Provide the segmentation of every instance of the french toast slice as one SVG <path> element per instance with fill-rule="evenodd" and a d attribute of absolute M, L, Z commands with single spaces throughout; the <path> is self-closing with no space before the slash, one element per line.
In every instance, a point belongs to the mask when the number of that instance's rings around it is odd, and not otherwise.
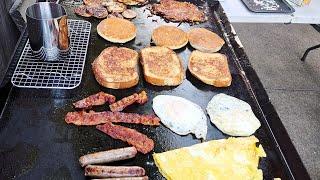
<path fill-rule="evenodd" d="M 228 65 L 227 57 L 225 55 L 218 53 L 206 53 L 196 50 L 191 53 L 191 54 L 189 58 L 188 67 L 188 68 L 192 75 L 193 75 L 200 80 L 205 83 L 217 87 L 227 87 L 231 85 L 232 78 Z"/>
<path fill-rule="evenodd" d="M 154 46 L 152 47 L 148 47 L 141 50 L 141 56 L 140 61 L 143 67 L 144 77 L 147 82 L 154 85 L 161 86 L 176 86 L 182 83 L 182 82 L 185 77 L 185 75 L 181 60 L 175 52 L 167 47 Z"/>
<path fill-rule="evenodd" d="M 129 88 L 134 86 L 138 83 L 139 79 L 138 70 L 138 53 L 131 49 L 123 47 L 108 47 L 102 51 L 100 55 L 95 59 L 92 65 L 93 72 L 98 83 L 103 86 L 108 88 L 115 89 L 122 89 Z"/>

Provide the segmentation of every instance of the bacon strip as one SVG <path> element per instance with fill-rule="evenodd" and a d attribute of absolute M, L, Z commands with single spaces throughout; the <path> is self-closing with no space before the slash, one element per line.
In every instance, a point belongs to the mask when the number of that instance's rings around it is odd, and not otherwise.
<path fill-rule="evenodd" d="M 153 140 L 149 138 L 145 135 L 133 129 L 117 125 L 113 125 L 111 122 L 101 125 L 97 125 L 96 128 L 101 131 L 112 137 L 112 138 L 121 140 L 135 147 L 140 152 L 144 154 L 145 154 L 153 150 L 154 146 L 154 144 Z"/>
<path fill-rule="evenodd" d="M 91 95 L 88 97 L 78 101 L 74 103 L 73 104 L 75 108 L 82 109 L 88 109 L 92 107 L 93 106 L 102 105 L 106 103 L 106 102 L 113 103 L 114 103 L 116 99 L 113 95 L 102 92 L 99 92 L 99 93 L 92 95 Z"/>
<path fill-rule="evenodd" d="M 116 102 L 110 105 L 109 106 L 111 111 L 116 112 L 117 112 L 121 111 L 128 106 L 136 102 L 140 104 L 143 104 L 147 102 L 148 100 L 147 93 L 144 91 L 143 91 L 139 93 L 140 94 L 135 93 Z"/>
<path fill-rule="evenodd" d="M 89 112 L 82 111 L 78 112 L 68 112 L 65 117 L 65 121 L 69 124 L 72 123 L 79 126 L 84 125 L 96 125 L 111 122 L 131 123 L 133 124 L 154 125 L 158 126 L 159 124 L 160 126 L 160 120 L 157 116 L 153 115 L 142 115 L 134 113 L 111 112 L 110 111 L 98 112 L 91 111 Z"/>

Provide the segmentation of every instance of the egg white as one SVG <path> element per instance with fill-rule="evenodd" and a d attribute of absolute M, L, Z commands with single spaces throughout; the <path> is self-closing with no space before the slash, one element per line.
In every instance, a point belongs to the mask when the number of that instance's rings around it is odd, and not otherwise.
<path fill-rule="evenodd" d="M 194 133 L 197 138 L 206 139 L 207 131 L 207 118 L 204 112 L 200 106 L 188 100 L 181 97 L 166 95 L 157 95 L 153 100 L 153 108 L 155 112 L 160 119 L 163 124 L 174 132 L 180 135 L 186 135 L 190 133 Z"/>

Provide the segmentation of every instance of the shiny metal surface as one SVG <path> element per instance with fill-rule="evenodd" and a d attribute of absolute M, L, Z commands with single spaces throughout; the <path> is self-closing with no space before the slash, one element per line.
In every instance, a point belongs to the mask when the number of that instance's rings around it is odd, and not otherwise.
<path fill-rule="evenodd" d="M 64 8 L 60 5 L 55 3 L 43 2 L 39 2 L 28 7 L 26 11 L 27 22 L 27 26 L 29 34 L 29 39 L 31 47 L 36 59 L 39 59 L 49 61 L 57 61 L 63 59 L 62 57 L 67 55 L 69 50 L 70 43 L 67 22 L 67 14 Z"/>

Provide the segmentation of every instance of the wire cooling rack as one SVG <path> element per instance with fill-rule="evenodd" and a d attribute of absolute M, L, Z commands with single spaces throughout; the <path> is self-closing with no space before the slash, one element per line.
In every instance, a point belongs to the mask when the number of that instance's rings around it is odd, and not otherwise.
<path fill-rule="evenodd" d="M 79 20 L 68 20 L 68 24 L 70 35 L 70 47 L 69 54 L 62 59 L 58 61 L 54 62 L 49 62 L 38 60 L 32 53 L 29 41 L 27 42 L 11 79 L 11 81 L 14 86 L 26 88 L 43 88 L 66 89 L 72 89 L 78 86 L 81 82 L 86 56 L 89 40 L 91 28 L 91 23 L 87 21 Z"/>

